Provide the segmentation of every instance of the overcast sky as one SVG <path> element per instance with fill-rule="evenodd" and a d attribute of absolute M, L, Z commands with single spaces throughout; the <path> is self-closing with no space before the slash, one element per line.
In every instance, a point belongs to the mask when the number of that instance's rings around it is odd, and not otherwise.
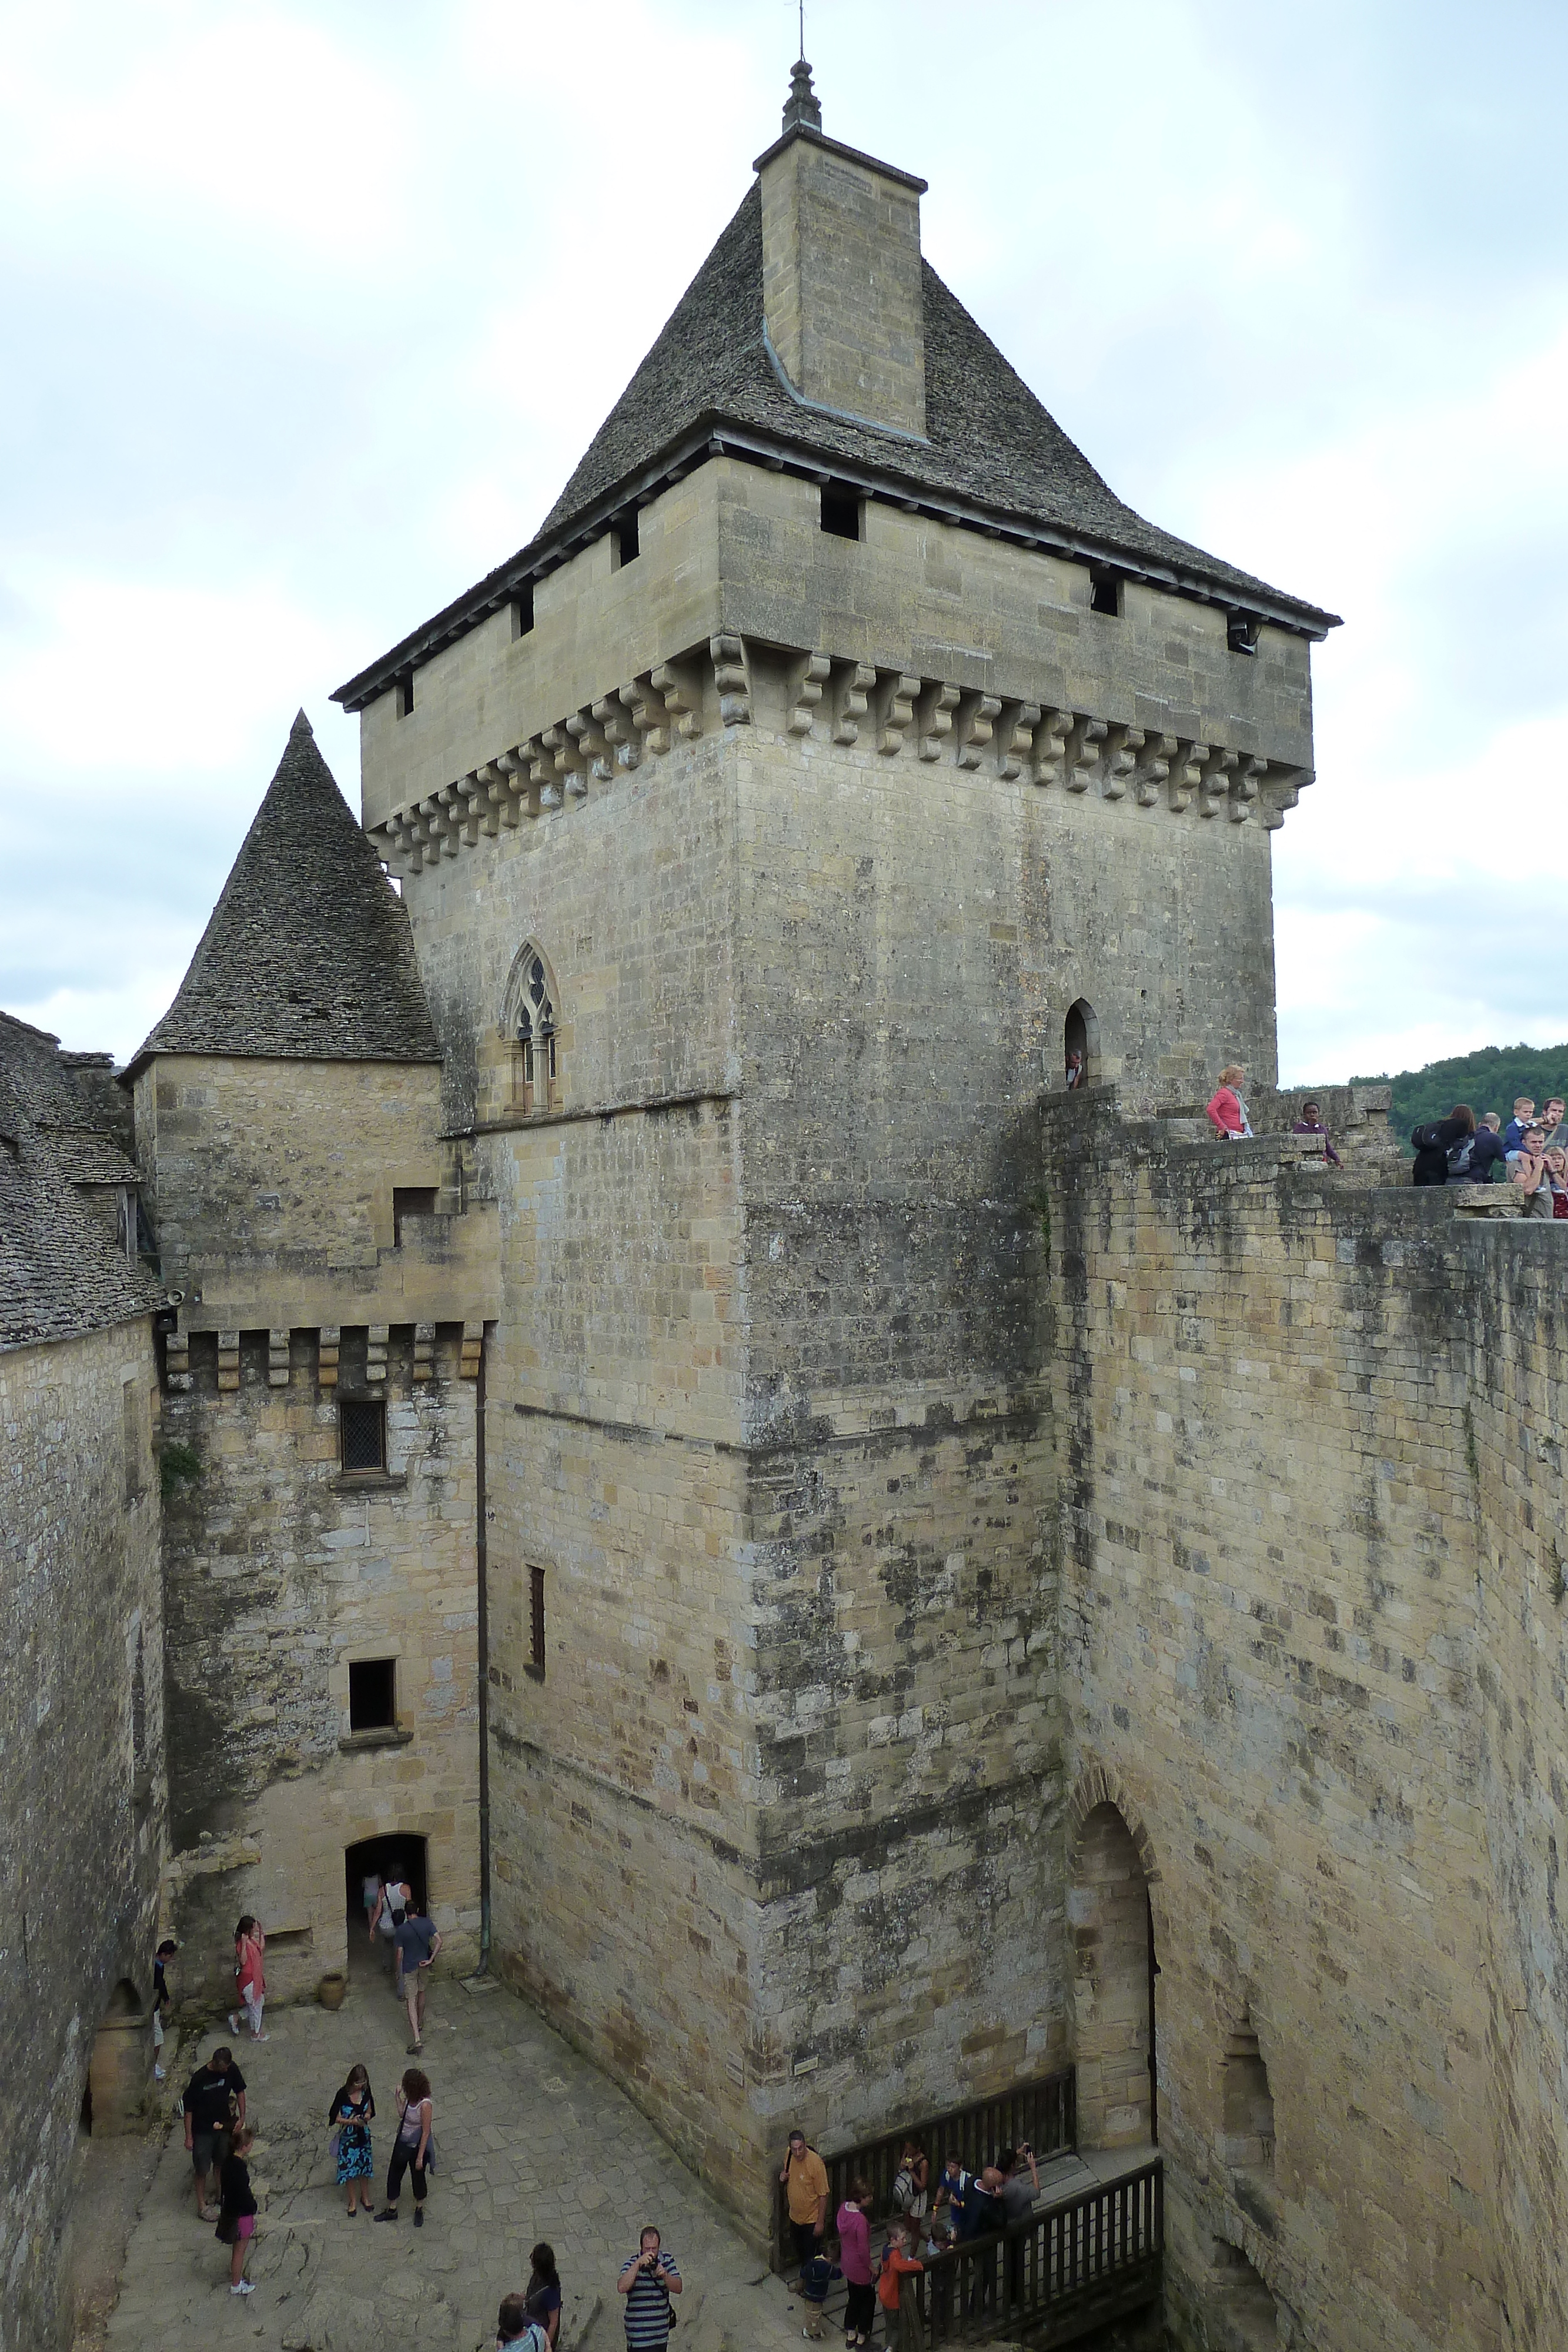
<path fill-rule="evenodd" d="M 777 124 L 795 46 L 793 0 L 423 0 L 242 5 L 228 0 L 57 0 L 5 13 L 0 63 L 0 1003 L 80 1045 L 131 1051 L 171 997 L 301 702 L 342 785 L 357 794 L 357 730 L 326 698 L 334 686 L 526 541 L 739 198 Z M 1316 654 L 1318 780 L 1274 839 L 1282 1075 L 1327 1081 L 1497 1042 L 1568 1038 L 1568 251 L 1561 152 L 1568 13 L 1560 1 L 1322 0 L 1312 9 L 1185 0 L 812 0 L 806 34 L 829 132 L 926 176 L 925 252 L 1117 491 L 1156 522 L 1345 617 Z"/>

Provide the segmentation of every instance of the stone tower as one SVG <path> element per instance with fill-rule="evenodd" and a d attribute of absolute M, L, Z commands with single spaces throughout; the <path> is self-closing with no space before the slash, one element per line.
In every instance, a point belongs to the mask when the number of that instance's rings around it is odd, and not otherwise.
<path fill-rule="evenodd" d="M 1032 1142 L 1040 1089 L 1062 1087 L 1069 1051 L 1136 1100 L 1194 1095 L 1223 1057 L 1274 1076 L 1270 835 L 1312 772 L 1309 647 L 1333 619 L 1149 525 L 1117 499 L 919 254 L 920 180 L 826 137 L 802 67 L 780 139 L 533 541 L 339 691 L 361 719 L 363 821 L 401 888 L 444 1066 L 443 1133 L 497 1234 L 485 1419 L 493 1948 L 500 1964 L 632 2085 L 666 2133 L 760 2231 L 785 2124 L 845 2138 L 1044 2071 L 1066 2055 L 1071 1964 L 1065 1927 L 1053 1459 Z"/>
<path fill-rule="evenodd" d="M 233 1921 L 250 1909 L 267 1925 L 269 1988 L 288 1998 L 342 1966 L 361 1866 L 402 1860 L 460 1961 L 477 1957 L 481 1927 L 477 1658 L 477 1375 L 495 1232 L 487 1212 L 464 1208 L 440 1131 L 440 1057 L 405 913 L 330 776 L 302 713 L 173 1003 L 130 1065 L 143 1195 L 179 1320 L 165 1344 L 164 1440 L 174 1444 L 163 1528 L 168 1748 L 174 1930 L 190 1956 L 186 1990 L 223 2000 Z"/>

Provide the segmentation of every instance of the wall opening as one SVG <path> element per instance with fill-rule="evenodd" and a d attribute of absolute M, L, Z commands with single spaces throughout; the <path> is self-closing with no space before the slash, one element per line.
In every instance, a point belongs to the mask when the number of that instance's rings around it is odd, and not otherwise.
<path fill-rule="evenodd" d="M 542 1567 L 536 1564 L 529 1567 L 529 1593 L 530 1655 L 525 1670 L 534 1680 L 544 1681 L 546 1672 L 546 1612 L 545 1573 Z"/>
<path fill-rule="evenodd" d="M 349 1668 L 350 1734 L 382 1728 L 392 1728 L 396 1727 L 396 1661 L 389 1658 L 350 1662 Z"/>
<path fill-rule="evenodd" d="M 1113 617 L 1121 617 L 1124 611 L 1124 582 L 1122 576 L 1111 571 L 1096 568 L 1091 571 L 1091 610 L 1098 614 Z"/>
<path fill-rule="evenodd" d="M 364 1899 L 365 1879 L 376 1874 L 385 1879 L 400 1871 L 423 1910 L 431 1898 L 427 1876 L 427 1841 L 423 1836 L 393 1832 L 360 1841 L 345 1849 L 345 1901 L 350 1926 L 358 1925 L 358 1940 L 350 1934 L 350 1955 L 365 1947 L 368 1925 Z"/>
<path fill-rule="evenodd" d="M 1099 1075 L 1098 1024 L 1093 1009 L 1087 1000 L 1080 998 L 1069 1007 L 1064 1020 L 1062 1052 L 1064 1085 L 1071 1090 L 1097 1081 Z"/>
<path fill-rule="evenodd" d="M 1234 2168 L 1271 2175 L 1275 2155 L 1275 2117 L 1268 2072 L 1248 2010 L 1244 2009 L 1238 2028 L 1228 2036 L 1222 2074 L 1222 2127 L 1220 2151 L 1222 2161 Z"/>
<path fill-rule="evenodd" d="M 346 1474 L 384 1471 L 386 1465 L 385 1402 L 382 1399 L 339 1399 L 341 1470 Z"/>
<path fill-rule="evenodd" d="M 1213 2248 L 1214 2267 L 1207 2318 L 1219 2322 L 1224 2331 L 1219 2339 L 1237 2347 L 1237 2352 L 1272 2352 L 1280 2343 L 1276 2301 L 1243 2250 L 1227 2241 L 1216 2238 Z"/>
<path fill-rule="evenodd" d="M 1107 1801 L 1092 1810 L 1079 1833 L 1072 1854 L 1069 1912 L 1075 1945 L 1074 2021 L 1079 2142 L 1089 2148 L 1141 2146 L 1153 2141 L 1156 2126 L 1154 2094 L 1155 1965 L 1153 1957 L 1152 1919 L 1146 1877 L 1134 1839 L 1118 1808 Z"/>
<path fill-rule="evenodd" d="M 858 491 L 845 485 L 830 483 L 823 486 L 821 494 L 821 527 L 823 532 L 859 541 L 862 536 L 863 500 Z"/>
<path fill-rule="evenodd" d="M 630 507 L 615 519 L 612 528 L 612 560 L 614 568 L 619 569 L 637 560 L 640 553 L 640 543 L 637 509 Z"/>
<path fill-rule="evenodd" d="M 405 1218 L 434 1215 L 436 1212 L 437 1188 L 431 1186 L 395 1186 L 392 1192 L 393 1247 L 402 1247 L 403 1240 L 403 1222 Z"/>
<path fill-rule="evenodd" d="M 152 2060 L 151 2014 L 131 1980 L 121 1979 L 115 1989 L 92 2046 L 80 2114 L 82 2130 L 95 2137 L 123 2136 L 140 2128 L 141 2103 L 147 2087 Z"/>

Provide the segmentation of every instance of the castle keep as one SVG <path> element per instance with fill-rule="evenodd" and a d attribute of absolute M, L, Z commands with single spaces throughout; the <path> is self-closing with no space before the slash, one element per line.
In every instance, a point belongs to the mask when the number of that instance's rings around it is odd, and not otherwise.
<path fill-rule="evenodd" d="M 141 1209 L 160 1274 L 166 1916 L 220 1989 L 234 1915 L 263 1914 L 285 1996 L 342 1963 L 356 1869 L 395 1850 L 423 1879 L 456 1963 L 503 1973 L 618 2078 L 759 2238 L 789 2124 L 833 2147 L 1071 2066 L 1081 2146 L 1164 2154 L 1166 2315 L 1180 2344 L 1553 2349 L 1568 2334 L 1553 2224 L 1564 2192 L 1568 1980 L 1556 1908 L 1565 1704 L 1555 1237 L 1384 1185 L 1366 1098 L 1342 1092 L 1343 1177 L 1294 1139 L 1275 1087 L 1270 838 L 1312 776 L 1310 648 L 1333 618 L 1166 534 L 1123 506 L 920 256 L 918 179 L 829 139 L 801 66 L 779 141 L 533 541 L 340 690 L 362 722 L 361 824 L 352 821 L 301 717 L 177 999 L 130 1066 Z M 1227 1060 L 1247 1063 L 1263 1136 L 1220 1147 L 1193 1113 Z"/>

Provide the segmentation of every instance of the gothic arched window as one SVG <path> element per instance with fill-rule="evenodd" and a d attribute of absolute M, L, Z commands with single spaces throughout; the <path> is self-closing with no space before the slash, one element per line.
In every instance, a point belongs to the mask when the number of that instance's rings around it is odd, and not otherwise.
<path fill-rule="evenodd" d="M 522 1109 L 550 1108 L 556 1100 L 559 1024 L 554 980 L 542 951 L 531 941 L 525 944 L 515 962 L 508 993 L 509 1016 L 507 1024 L 517 1053 L 517 1091 Z"/>

